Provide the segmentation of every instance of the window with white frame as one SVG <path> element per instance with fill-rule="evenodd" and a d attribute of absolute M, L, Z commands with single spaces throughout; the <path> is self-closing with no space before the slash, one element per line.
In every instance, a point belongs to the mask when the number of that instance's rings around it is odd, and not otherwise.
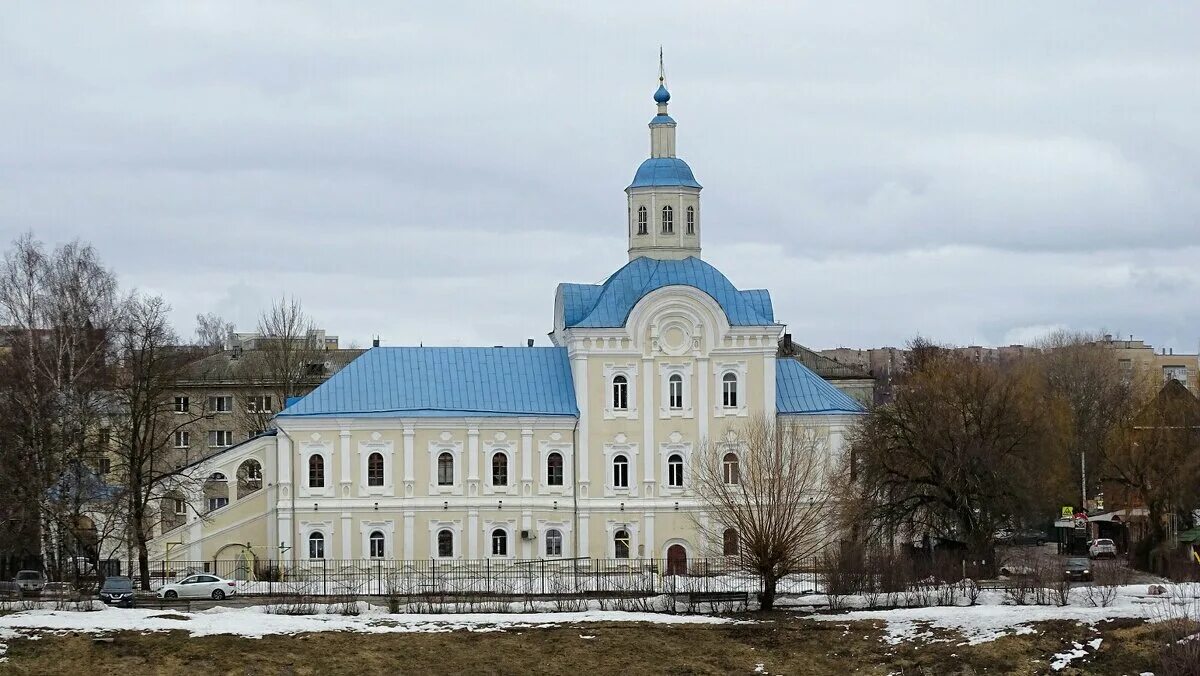
<path fill-rule="evenodd" d="M 738 378 L 736 374 L 732 372 L 726 372 L 722 377 L 722 405 L 726 408 L 738 408 Z"/>
<path fill-rule="evenodd" d="M 668 405 L 671 410 L 682 410 L 684 406 L 684 384 L 682 375 L 676 373 L 669 375 L 668 382 Z"/>
<path fill-rule="evenodd" d="M 691 235 L 695 235 L 695 208 L 692 206 L 688 206 L 686 210 L 686 234 Z"/>
<path fill-rule="evenodd" d="M 453 531 L 449 529 L 440 529 L 437 534 L 437 556 L 443 558 L 448 558 L 453 557 L 454 553 L 453 545 L 454 537 Z"/>
<path fill-rule="evenodd" d="M 450 486 L 454 485 L 454 459 L 452 454 L 448 452 L 443 452 L 438 456 L 437 463 L 437 484 L 440 486 Z"/>
<path fill-rule="evenodd" d="M 1182 383 L 1186 385 L 1187 381 L 1187 371 L 1186 366 L 1180 365 L 1175 365 L 1171 366 L 1162 366 L 1164 383 L 1174 380 Z"/>
<path fill-rule="evenodd" d="M 648 213 L 645 206 L 638 207 L 637 216 L 637 235 L 644 235 L 648 234 Z"/>
<path fill-rule="evenodd" d="M 673 208 L 670 206 L 664 206 L 661 211 L 662 217 L 661 227 L 662 229 L 662 234 L 673 234 Z"/>
<path fill-rule="evenodd" d="M 186 515 L 186 502 L 182 499 L 176 498 L 173 499 L 174 507 L 174 514 L 179 515 Z"/>
<path fill-rule="evenodd" d="M 561 531 L 554 529 L 550 529 L 546 531 L 544 538 L 545 542 L 545 556 L 550 557 L 557 557 L 562 556 L 562 543 L 563 539 Z"/>
<path fill-rule="evenodd" d="M 614 534 L 614 557 L 618 559 L 626 559 L 630 558 L 630 544 L 631 542 L 628 530 L 622 529 L 617 529 Z"/>
<path fill-rule="evenodd" d="M 564 460 L 561 453 L 556 451 L 550 453 L 547 457 L 546 461 L 547 465 L 547 485 L 552 486 L 564 486 Z"/>
<path fill-rule="evenodd" d="M 190 445 L 190 435 L 189 431 L 179 430 L 174 433 L 174 448 L 188 448 Z"/>
<path fill-rule="evenodd" d="M 369 538 L 369 557 L 375 559 L 382 559 L 385 555 L 385 537 L 382 531 L 371 531 Z"/>
<path fill-rule="evenodd" d="M 493 556 L 508 556 L 508 536 L 507 531 L 501 528 L 495 528 L 491 534 L 491 551 Z"/>
<path fill-rule="evenodd" d="M 385 485 L 385 464 L 383 454 L 378 452 L 373 452 L 369 454 L 367 461 L 367 482 L 368 486 L 380 487 Z"/>
<path fill-rule="evenodd" d="M 308 488 L 321 488 L 325 487 L 325 464 L 324 457 L 319 454 L 312 454 L 308 460 Z"/>
<path fill-rule="evenodd" d="M 309 555 L 310 559 L 325 559 L 325 539 L 323 533 L 318 531 L 310 534 L 308 539 Z"/>
<path fill-rule="evenodd" d="M 724 483 L 730 485 L 740 484 L 740 472 L 738 456 L 732 452 L 728 452 L 723 456 L 722 463 L 722 470 Z"/>
<path fill-rule="evenodd" d="M 247 412 L 255 413 L 272 412 L 272 397 L 269 395 L 256 395 L 247 397 Z"/>
<path fill-rule="evenodd" d="M 623 454 L 618 454 L 614 456 L 612 465 L 613 479 L 613 486 L 616 488 L 628 488 L 629 483 L 629 462 L 627 457 Z"/>
<path fill-rule="evenodd" d="M 232 412 L 233 404 L 233 397 L 230 395 L 222 395 L 218 396 L 210 396 L 208 399 L 209 411 L 216 413 L 227 413 Z"/>
<path fill-rule="evenodd" d="M 177 413 L 189 413 L 189 397 L 185 396 L 176 396 L 174 399 L 174 411 Z"/>
<path fill-rule="evenodd" d="M 669 456 L 667 462 L 668 486 L 672 488 L 682 488 L 684 485 L 684 460 L 681 454 L 676 453 Z"/>
<path fill-rule="evenodd" d="M 628 378 L 623 374 L 616 374 L 612 380 L 612 409 L 617 410 L 626 411 L 629 407 L 629 385 Z"/>
<path fill-rule="evenodd" d="M 217 497 L 215 496 L 207 498 L 207 511 L 214 511 L 228 505 L 229 501 L 229 497 Z"/>
<path fill-rule="evenodd" d="M 230 430 L 211 430 L 209 433 L 209 446 L 215 448 L 228 447 L 233 445 L 233 432 Z"/>
<path fill-rule="evenodd" d="M 497 452 L 492 455 L 491 472 L 492 486 L 508 486 L 508 456 L 503 452 Z"/>

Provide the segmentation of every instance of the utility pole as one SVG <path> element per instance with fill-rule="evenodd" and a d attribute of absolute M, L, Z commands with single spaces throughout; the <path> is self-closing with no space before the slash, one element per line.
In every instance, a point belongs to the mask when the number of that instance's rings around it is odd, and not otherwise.
<path fill-rule="evenodd" d="M 1081 501 L 1080 509 L 1086 512 L 1087 506 L 1087 490 L 1086 467 L 1086 453 L 1082 449 L 1080 453 L 1081 465 Z"/>

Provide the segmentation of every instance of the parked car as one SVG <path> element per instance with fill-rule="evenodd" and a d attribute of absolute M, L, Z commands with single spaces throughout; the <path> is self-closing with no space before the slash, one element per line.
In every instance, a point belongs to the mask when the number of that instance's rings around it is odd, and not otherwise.
<path fill-rule="evenodd" d="M 75 586 L 66 582 L 47 582 L 42 592 L 42 598 L 66 601 L 75 601 L 79 599 L 80 595 Z"/>
<path fill-rule="evenodd" d="M 1034 545 L 1041 546 L 1047 541 L 1046 533 L 1038 530 L 1021 530 L 1014 533 L 1011 539 L 1011 544 L 1018 545 Z"/>
<path fill-rule="evenodd" d="M 166 584 L 158 591 L 157 596 L 165 599 L 188 598 L 211 598 L 215 600 L 221 600 L 229 596 L 236 595 L 236 582 L 224 579 L 211 574 L 194 574 L 172 583 Z"/>
<path fill-rule="evenodd" d="M 98 596 L 104 603 L 121 607 L 134 607 L 135 601 L 133 579 L 123 576 L 110 576 L 105 579 Z"/>
<path fill-rule="evenodd" d="M 1115 558 L 1117 554 L 1117 550 L 1114 542 L 1110 539 L 1105 539 L 1101 538 L 1093 541 L 1089 548 L 1089 557 L 1095 559 L 1107 557 L 1110 558 Z"/>
<path fill-rule="evenodd" d="M 32 570 L 20 570 L 17 574 L 13 581 L 19 586 L 23 593 L 27 594 L 32 593 L 39 593 L 44 589 L 46 582 L 44 575 L 40 571 Z"/>
<path fill-rule="evenodd" d="M 8 581 L 0 581 L 0 599 L 16 599 L 22 597 L 22 592 L 20 587 L 16 582 Z"/>
<path fill-rule="evenodd" d="M 1089 559 L 1081 557 L 1073 557 L 1068 559 L 1064 567 L 1064 579 L 1071 581 L 1090 581 L 1093 579 Z"/>
<path fill-rule="evenodd" d="M 1005 528 L 995 531 L 993 537 L 996 544 L 1008 544 L 1013 540 L 1014 532 L 1010 529 Z"/>

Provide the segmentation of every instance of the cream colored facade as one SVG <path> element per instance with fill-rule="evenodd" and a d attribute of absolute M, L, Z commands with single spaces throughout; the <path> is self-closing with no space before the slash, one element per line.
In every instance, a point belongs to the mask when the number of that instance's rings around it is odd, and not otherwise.
<path fill-rule="evenodd" d="M 219 477 L 185 496 L 186 513 L 152 541 L 153 559 L 203 561 L 240 558 L 289 562 L 316 559 L 414 559 L 666 558 L 669 552 L 690 557 L 721 555 L 722 543 L 703 539 L 707 517 L 689 482 L 692 463 L 707 440 L 722 440 L 753 415 L 779 416 L 817 431 L 831 460 L 839 455 L 860 408 L 847 397 L 846 410 L 778 411 L 776 348 L 785 328 L 771 318 L 755 324 L 741 317 L 735 323 L 715 291 L 686 283 L 660 285 L 637 298 L 619 326 L 587 327 L 568 323 L 563 287 L 557 295 L 552 343 L 566 354 L 578 414 L 536 416 L 472 415 L 277 416 L 275 435 L 257 437 L 192 466 L 195 478 Z M 651 218 L 645 235 L 630 221 L 630 257 L 677 262 L 699 255 L 699 187 L 643 185 L 627 190 L 631 213 L 643 205 L 659 216 L 665 203 L 696 212 L 690 235 L 683 219 L 672 236 L 662 236 L 662 224 Z M 659 114 L 652 123 L 652 158 L 674 158 L 674 121 L 665 126 L 666 102 L 658 100 Z M 208 511 L 209 498 L 227 488 L 229 504 Z M 562 481 L 554 481 L 555 453 L 562 461 Z M 382 459 L 382 471 L 371 476 L 373 454 Z M 682 476 L 670 468 L 671 459 L 682 460 Z M 441 456 L 449 455 L 452 476 L 446 474 Z M 330 380 L 352 377 L 353 365 Z"/>

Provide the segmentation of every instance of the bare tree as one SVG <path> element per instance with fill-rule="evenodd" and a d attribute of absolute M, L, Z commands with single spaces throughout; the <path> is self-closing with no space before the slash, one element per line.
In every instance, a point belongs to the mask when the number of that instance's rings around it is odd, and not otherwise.
<path fill-rule="evenodd" d="M 224 349 L 226 342 L 232 335 L 235 329 L 234 324 L 214 313 L 196 314 L 196 345 L 214 351 L 219 351 Z"/>
<path fill-rule="evenodd" d="M 791 423 L 779 423 L 759 415 L 730 430 L 725 439 L 707 441 L 696 462 L 693 483 L 704 513 L 694 517 L 697 528 L 709 543 L 719 543 L 722 552 L 733 556 L 738 566 L 762 578 L 761 609 L 772 609 L 779 581 L 797 571 L 826 545 L 830 525 L 829 494 L 827 483 L 830 466 L 825 438 L 818 430 Z"/>
<path fill-rule="evenodd" d="M 0 387 L 0 405 L 6 421 L 4 436 L 6 465 L 0 477 L 14 501 L 0 517 L 11 528 L 19 528 L 25 540 L 41 541 L 40 551 L 48 568 L 57 568 L 64 553 L 65 532 L 75 527 L 69 506 L 79 505 L 81 497 L 73 492 L 92 483 L 84 476 L 92 470 L 105 401 L 104 396 L 111 371 L 109 330 L 117 307 L 115 276 L 101 264 L 93 248 L 77 241 L 62 245 L 50 252 L 29 233 L 16 239 L 0 267 L 0 301 L 7 345 L 0 367 L 5 376 Z"/>
<path fill-rule="evenodd" d="M 897 382 L 895 400 L 871 410 L 853 437 L 851 456 L 859 500 L 859 522 L 866 530 L 931 534 L 963 540 L 974 560 L 991 561 L 992 537 L 995 529 L 1042 498 L 1042 485 L 1053 477 L 1055 469 L 1045 458 L 1060 457 L 1060 428 L 1053 424 L 1036 370 L 1023 363 L 1008 367 L 974 362 L 944 350 L 924 350 Z"/>
<path fill-rule="evenodd" d="M 311 389 L 314 380 L 319 383 L 322 379 L 324 359 L 322 354 L 323 346 L 317 342 L 315 325 L 310 316 L 306 314 L 299 299 L 282 297 L 260 316 L 257 329 L 261 336 L 258 350 L 261 360 L 260 372 L 255 376 L 272 392 L 279 407 L 284 406 L 289 398 L 302 395 Z"/>
<path fill-rule="evenodd" d="M 160 297 L 144 297 L 135 294 L 128 299 L 116 336 L 117 348 L 123 363 L 113 390 L 115 431 L 114 472 L 123 479 L 125 511 L 129 540 L 136 551 L 142 588 L 149 589 L 149 557 L 147 544 L 158 515 L 157 505 L 165 494 L 194 488 L 194 483 L 182 466 L 173 442 L 175 432 L 206 415 L 204 407 L 183 414 L 175 410 L 172 397 L 176 384 L 195 355 L 193 350 L 179 346 L 176 334 L 168 322 L 169 307 Z"/>

